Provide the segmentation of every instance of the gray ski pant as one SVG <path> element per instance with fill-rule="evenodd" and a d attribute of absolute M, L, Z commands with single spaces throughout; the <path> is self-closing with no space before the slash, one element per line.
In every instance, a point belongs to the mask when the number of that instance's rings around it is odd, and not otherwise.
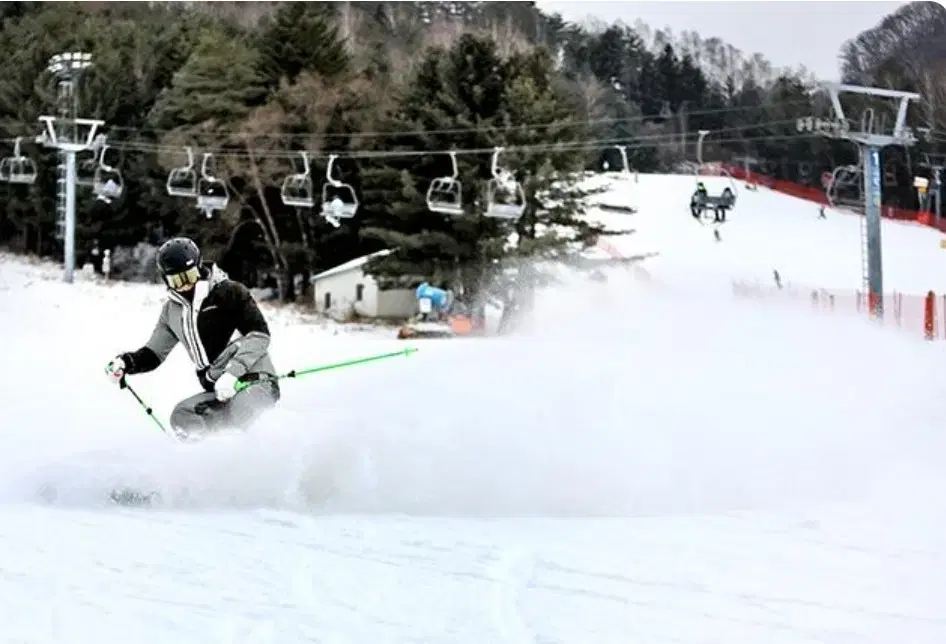
<path fill-rule="evenodd" d="M 214 392 L 202 392 L 186 398 L 176 405 L 170 416 L 170 425 L 180 435 L 189 436 L 224 429 L 247 429 L 264 413 L 275 405 L 279 398 L 278 385 L 268 382 L 253 385 L 238 393 L 228 401 L 222 402 L 217 400 Z"/>

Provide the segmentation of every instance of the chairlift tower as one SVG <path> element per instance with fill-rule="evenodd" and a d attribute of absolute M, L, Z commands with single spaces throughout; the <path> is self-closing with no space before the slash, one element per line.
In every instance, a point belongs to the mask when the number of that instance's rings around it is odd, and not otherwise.
<path fill-rule="evenodd" d="M 46 71 L 54 75 L 57 81 L 57 116 L 40 116 L 39 120 L 44 124 L 44 131 L 36 140 L 46 147 L 56 148 L 59 152 L 60 160 L 57 187 L 57 213 L 61 220 L 64 249 L 64 281 L 71 284 L 74 280 L 75 261 L 76 195 L 76 157 L 78 152 L 92 149 L 96 141 L 96 131 L 105 121 L 78 118 L 78 99 L 77 86 L 82 73 L 92 65 L 92 54 L 81 52 L 68 52 L 54 55 L 49 60 Z"/>
<path fill-rule="evenodd" d="M 922 97 L 916 93 L 835 83 L 824 83 L 820 86 L 829 95 L 834 114 L 834 121 L 823 122 L 817 119 L 801 119 L 798 125 L 798 131 L 814 130 L 829 137 L 850 141 L 858 146 L 863 169 L 865 217 L 864 242 L 866 257 L 866 280 L 869 293 L 868 300 L 871 304 L 871 314 L 879 320 L 883 318 L 883 284 L 881 226 L 882 211 L 881 150 L 889 145 L 912 146 L 917 142 L 913 132 L 905 125 L 910 100 L 918 101 Z M 891 134 L 876 131 L 873 109 L 868 108 L 861 116 L 859 129 L 853 125 L 846 115 L 840 100 L 841 93 L 857 94 L 878 98 L 898 100 L 897 116 Z"/>

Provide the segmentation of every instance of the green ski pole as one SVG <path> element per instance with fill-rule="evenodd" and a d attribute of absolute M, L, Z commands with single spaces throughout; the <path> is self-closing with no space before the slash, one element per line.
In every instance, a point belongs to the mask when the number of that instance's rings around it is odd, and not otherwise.
<path fill-rule="evenodd" d="M 145 412 L 163 433 L 170 435 L 166 428 L 154 414 L 152 408 L 146 404 L 133 388 L 127 383 L 124 377 L 119 381 L 120 388 L 128 390 L 133 396 Z"/>
<path fill-rule="evenodd" d="M 419 350 L 413 347 L 407 347 L 407 348 L 394 352 L 385 353 L 359 358 L 352 359 L 301 370 L 293 370 L 280 375 L 266 377 L 246 382 L 238 382 L 235 387 L 236 391 L 241 391 L 252 385 L 288 378 L 297 378 L 305 375 L 339 369 L 343 368 L 377 361 L 389 358 L 401 356 L 409 356 Z"/>

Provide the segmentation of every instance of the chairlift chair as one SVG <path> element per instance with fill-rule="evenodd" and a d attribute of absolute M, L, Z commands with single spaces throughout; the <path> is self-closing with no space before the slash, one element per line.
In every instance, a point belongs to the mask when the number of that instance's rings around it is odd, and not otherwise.
<path fill-rule="evenodd" d="M 104 134 L 99 134 L 94 138 L 90 147 L 76 153 L 76 185 L 93 188 L 93 192 L 95 191 L 96 181 L 96 175 L 99 169 L 100 151 L 105 145 L 106 138 Z"/>
<path fill-rule="evenodd" d="M 332 177 L 332 171 L 337 155 L 330 155 L 326 171 L 326 182 L 322 188 L 321 215 L 335 227 L 340 227 L 339 219 L 347 219 L 352 217 L 356 214 L 360 204 L 355 191 L 353 187 Z"/>
<path fill-rule="evenodd" d="M 827 200 L 832 207 L 847 206 L 852 206 L 856 207 L 862 205 L 862 199 L 858 200 L 853 200 L 841 197 L 841 189 L 852 186 L 861 187 L 859 179 L 860 167 L 856 165 L 845 165 L 834 168 L 831 174 L 831 178 L 825 192 Z"/>
<path fill-rule="evenodd" d="M 729 185 L 721 190 L 718 195 L 708 194 L 713 200 L 720 200 L 727 204 L 727 209 L 734 209 L 738 198 L 738 190 L 736 181 L 728 171 L 724 167 L 718 166 L 716 169 L 716 174 L 710 175 L 726 179 Z M 700 163 L 696 168 L 695 179 L 697 186 L 704 181 L 705 175 L 701 174 L 702 169 L 706 166 L 711 164 L 705 163 Z"/>
<path fill-rule="evenodd" d="M 313 184 L 310 172 L 310 166 L 307 154 L 303 151 L 302 154 L 304 172 L 296 174 L 291 174 L 284 179 L 281 189 L 281 199 L 285 205 L 290 206 L 306 208 L 310 208 L 314 207 L 314 191 Z"/>
<path fill-rule="evenodd" d="M 18 159 L 14 159 L 11 169 L 9 180 L 10 183 L 25 184 L 32 184 L 36 181 L 38 174 L 38 170 L 34 161 L 27 157 L 22 157 Z"/>
<path fill-rule="evenodd" d="M 115 167 L 108 165 L 105 161 L 105 154 L 108 149 L 107 145 L 103 144 L 99 150 L 98 164 L 95 171 L 93 179 L 93 191 L 96 196 L 107 203 L 120 198 L 124 190 L 124 182 L 120 171 Z"/>
<path fill-rule="evenodd" d="M 194 157 L 192 148 L 188 146 L 185 150 L 188 160 L 187 166 L 172 169 L 169 173 L 166 184 L 166 189 L 169 196 L 177 197 L 194 198 L 198 198 L 198 177 L 195 167 Z"/>
<path fill-rule="evenodd" d="M 204 153 L 202 161 L 200 176 L 197 188 L 197 207 L 204 212 L 208 218 L 212 217 L 213 212 L 225 210 L 229 203 L 229 193 L 225 182 L 212 174 L 208 168 L 213 157 L 213 153 Z"/>
<path fill-rule="evenodd" d="M 95 174 L 98 168 L 97 156 L 93 150 L 90 157 L 86 158 L 80 158 L 81 152 L 77 153 L 76 166 L 76 186 L 92 187 L 94 190 L 95 182 Z"/>
<path fill-rule="evenodd" d="M 449 154 L 451 159 L 453 171 L 451 176 L 435 178 L 428 188 L 426 199 L 428 209 L 433 212 L 455 216 L 463 215 L 462 184 L 458 179 L 458 168 L 455 151 L 450 151 Z"/>
<path fill-rule="evenodd" d="M 20 149 L 20 145 L 21 139 L 18 137 L 15 142 L 14 153 L 10 160 L 8 182 L 19 184 L 30 184 L 34 183 L 38 175 L 36 163 L 30 158 L 21 154 Z"/>
<path fill-rule="evenodd" d="M 635 184 L 639 182 L 639 177 L 637 171 L 632 172 L 632 169 L 627 152 L 627 145 L 616 145 L 611 147 L 618 151 L 621 161 L 621 167 L 612 169 L 609 161 L 605 159 L 602 163 L 602 168 L 605 173 L 611 171 L 626 178 L 632 177 Z"/>
<path fill-rule="evenodd" d="M 626 174 L 630 174 L 630 166 L 627 151 L 627 145 L 617 145 L 612 146 L 619 154 L 621 161 L 621 167 L 613 170 L 616 172 L 620 172 Z M 605 160 L 603 168 L 606 172 L 611 170 L 611 164 Z"/>
<path fill-rule="evenodd" d="M 736 182 L 730 173 L 721 164 L 717 164 L 716 171 L 716 176 L 723 176 L 727 179 L 729 186 L 721 191 L 717 198 L 724 199 L 729 204 L 729 208 L 734 207 L 738 197 L 738 190 Z M 704 161 L 703 154 L 703 145 L 705 137 L 712 132 L 704 129 L 698 131 L 698 138 L 696 152 L 695 182 L 698 184 L 702 182 L 701 176 L 701 172 L 704 167 L 711 165 L 709 162 Z"/>
<path fill-rule="evenodd" d="M 729 186 L 721 191 L 721 197 L 725 198 L 729 203 L 730 210 L 735 206 L 738 195 L 737 183 L 730 173 L 725 167 L 721 167 L 720 170 L 723 176 L 727 178 Z"/>
<path fill-rule="evenodd" d="M 484 213 L 485 217 L 515 221 L 521 218 L 526 208 L 526 200 L 524 191 L 520 183 L 511 177 L 504 177 L 498 165 L 498 156 L 505 148 L 499 147 L 494 149 L 492 160 L 491 172 L 493 176 L 487 183 L 486 207 Z"/>

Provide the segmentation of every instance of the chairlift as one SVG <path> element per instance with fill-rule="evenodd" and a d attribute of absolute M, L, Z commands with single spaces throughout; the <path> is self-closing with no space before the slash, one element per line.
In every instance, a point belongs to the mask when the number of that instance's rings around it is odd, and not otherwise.
<path fill-rule="evenodd" d="M 9 170 L 6 180 L 11 183 L 22 184 L 33 184 L 38 176 L 38 172 L 36 164 L 31 158 L 22 155 L 20 151 L 21 138 L 17 137 L 15 141 L 14 152 L 13 156 L 3 160 L 8 162 L 5 169 Z"/>
<path fill-rule="evenodd" d="M 345 219 L 353 217 L 356 213 L 360 205 L 357 196 L 353 187 L 332 177 L 332 171 L 337 155 L 330 155 L 326 171 L 326 183 L 322 186 L 321 215 L 335 227 L 340 227 L 339 219 Z"/>
<path fill-rule="evenodd" d="M 713 195 L 707 194 L 707 198 L 711 201 L 718 201 L 726 205 L 727 209 L 732 209 L 736 203 L 738 195 L 738 188 L 735 180 L 726 168 L 721 164 L 715 164 L 715 176 L 725 177 L 729 185 L 725 188 L 717 195 Z M 710 130 L 698 130 L 699 135 L 696 150 L 697 164 L 695 168 L 695 181 L 697 185 L 697 189 L 703 181 L 702 169 L 705 167 L 714 165 L 704 161 L 703 156 L 703 143 L 705 138 L 710 132 Z M 706 201 L 695 194 L 691 198 L 691 209 L 696 201 Z"/>
<path fill-rule="evenodd" d="M 200 176 L 197 188 L 197 207 L 204 212 L 208 219 L 212 217 L 214 212 L 226 209 L 229 203 L 229 195 L 225 181 L 214 176 L 209 169 L 213 157 L 213 153 L 204 153 L 202 161 Z"/>
<path fill-rule="evenodd" d="M 85 151 L 77 152 L 76 157 L 76 186 L 94 187 L 95 183 L 95 174 L 98 168 L 98 157 L 94 150 L 90 151 Z M 83 152 L 86 152 L 91 156 L 83 155 Z"/>
<path fill-rule="evenodd" d="M 99 151 L 98 162 L 93 179 L 93 192 L 102 201 L 109 203 L 113 200 L 118 199 L 122 196 L 124 189 L 124 182 L 121 172 L 115 167 L 108 165 L 105 161 L 105 154 L 109 147 L 103 143 Z"/>
<path fill-rule="evenodd" d="M 731 197 L 726 197 L 730 203 L 730 208 L 734 207 L 738 196 L 738 190 L 736 181 L 728 170 L 720 165 L 718 171 L 720 176 L 724 177 L 727 179 L 729 186 L 725 188 L 721 191 L 721 195 L 731 194 Z"/>
<path fill-rule="evenodd" d="M 177 197 L 194 198 L 198 198 L 198 175 L 195 169 L 194 157 L 192 148 L 188 146 L 185 150 L 188 160 L 187 166 L 172 169 L 169 173 L 166 184 L 166 189 L 169 196 Z"/>
<path fill-rule="evenodd" d="M 453 170 L 451 176 L 435 178 L 429 186 L 426 197 L 427 207 L 432 212 L 456 216 L 463 215 L 462 184 L 458 179 L 458 167 L 455 151 L 449 151 Z"/>
<path fill-rule="evenodd" d="M 93 140 L 90 147 L 76 153 L 76 186 L 92 187 L 95 192 L 96 179 L 96 175 L 99 169 L 99 159 L 101 148 L 104 147 L 106 138 L 104 134 L 99 134 Z"/>
<path fill-rule="evenodd" d="M 894 162 L 886 162 L 883 167 L 883 187 L 895 187 L 898 185 L 897 166 Z"/>
<path fill-rule="evenodd" d="M 306 208 L 310 208 L 314 207 L 314 190 L 310 170 L 309 160 L 306 152 L 301 152 L 304 171 L 298 174 L 291 174 L 284 179 L 281 189 L 281 199 L 285 205 L 290 206 Z"/>
<path fill-rule="evenodd" d="M 515 221 L 521 218 L 526 208 L 526 200 L 524 191 L 520 183 L 507 171 L 500 169 L 498 165 L 499 154 L 503 151 L 504 147 L 496 147 L 493 152 L 491 168 L 492 177 L 487 183 L 486 207 L 484 212 L 484 216 L 493 218 L 511 220 Z"/>
<path fill-rule="evenodd" d="M 863 198 L 861 192 L 862 184 L 860 180 L 861 170 L 860 165 L 843 165 L 837 167 L 833 170 L 825 192 L 827 200 L 832 207 L 846 206 L 851 207 L 863 207 Z M 843 196 L 841 190 L 852 186 L 858 189 L 858 197 L 853 199 Z"/>
<path fill-rule="evenodd" d="M 627 145 L 614 145 L 613 148 L 618 151 L 621 159 L 621 168 L 615 171 L 621 172 L 626 174 L 630 173 L 630 166 L 627 153 Z M 603 169 L 606 172 L 611 170 L 611 164 L 604 160 Z"/>
<path fill-rule="evenodd" d="M 24 184 L 32 184 L 37 180 L 38 172 L 35 162 L 31 159 L 27 157 L 21 157 L 13 160 L 9 180 L 10 183 Z"/>
<path fill-rule="evenodd" d="M 803 184 L 807 184 L 811 179 L 814 169 L 812 162 L 808 161 L 803 161 L 799 163 L 798 172 L 799 181 Z"/>

